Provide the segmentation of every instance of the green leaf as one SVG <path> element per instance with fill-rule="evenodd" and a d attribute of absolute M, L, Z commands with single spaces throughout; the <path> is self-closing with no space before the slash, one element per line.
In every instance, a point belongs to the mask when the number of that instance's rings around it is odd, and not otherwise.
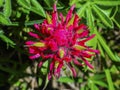
<path fill-rule="evenodd" d="M 0 38 L 5 42 L 6 42 L 8 46 L 9 44 L 12 48 L 15 44 L 15 43 L 3 34 L 0 34 Z"/>
<path fill-rule="evenodd" d="M 18 4 L 27 9 L 41 16 L 45 17 L 45 13 L 43 8 L 42 7 L 38 2 L 39 1 L 33 0 L 28 0 L 30 1 L 24 0 L 18 0 L 18 2 L 17 0 Z"/>
<path fill-rule="evenodd" d="M 99 6 L 99 7 L 103 13 L 111 19 L 110 15 L 111 17 L 111 14 L 115 13 L 111 10 L 115 10 L 112 8 L 114 7 L 104 8 L 101 6 Z"/>
<path fill-rule="evenodd" d="M 116 6 L 114 9 L 114 13 L 112 15 L 111 19 L 115 17 L 119 9 L 119 6 Z"/>
<path fill-rule="evenodd" d="M 119 19 L 120 13 L 120 8 L 118 7 L 117 6 L 112 17 L 111 18 L 113 21 L 118 27 L 119 29 L 120 27 L 120 17 Z"/>
<path fill-rule="evenodd" d="M 44 9 L 49 10 L 47 11 L 53 10 L 53 7 L 44 7 Z M 57 11 L 58 10 L 64 9 L 64 6 L 61 6 L 57 7 Z"/>
<path fill-rule="evenodd" d="M 98 48 L 102 57 L 106 57 L 105 56 L 103 49 L 98 41 Z"/>
<path fill-rule="evenodd" d="M 0 13 L 0 24 L 2 24 L 7 25 L 11 23 L 9 19 L 4 16 L 4 15 Z"/>
<path fill-rule="evenodd" d="M 95 84 L 94 83 L 90 83 L 90 86 L 91 90 L 97 90 L 95 88 Z"/>
<path fill-rule="evenodd" d="M 38 79 L 38 83 L 40 87 L 41 86 L 43 81 L 43 79 L 39 77 Z"/>
<path fill-rule="evenodd" d="M 79 1 L 77 0 L 70 0 L 69 4 L 72 5 L 77 3 Z"/>
<path fill-rule="evenodd" d="M 88 5 L 87 3 L 85 4 L 81 7 L 80 8 L 77 12 L 78 16 L 83 17 L 84 14 Z"/>
<path fill-rule="evenodd" d="M 118 70 L 116 65 L 112 65 L 111 69 L 110 67 L 110 72 L 115 73 L 119 72 L 119 70 Z"/>
<path fill-rule="evenodd" d="M 49 64 L 48 60 L 44 62 L 41 68 L 41 71 L 43 75 L 46 75 L 48 71 L 48 62 Z"/>
<path fill-rule="evenodd" d="M 99 90 L 97 86 L 95 85 L 93 81 L 89 80 L 88 81 L 88 85 L 90 89 L 91 90 Z"/>
<path fill-rule="evenodd" d="M 22 84 L 21 82 L 20 88 L 21 86 L 22 90 L 26 90 L 27 88 L 27 83 L 23 82 Z"/>
<path fill-rule="evenodd" d="M 108 87 L 106 83 L 101 80 L 102 81 L 98 80 L 100 81 L 93 81 L 94 83 L 100 86 L 108 88 L 106 87 Z"/>
<path fill-rule="evenodd" d="M 111 76 L 109 69 L 106 69 L 105 72 L 108 84 L 109 88 L 109 90 L 115 90 Z"/>
<path fill-rule="evenodd" d="M 93 86 L 93 90 L 99 90 L 99 89 L 94 83 Z"/>
<path fill-rule="evenodd" d="M 74 81 L 72 78 L 68 77 L 61 77 L 57 80 L 60 82 L 65 83 L 73 83 Z"/>
<path fill-rule="evenodd" d="M 87 11 L 86 9 L 87 21 L 87 25 L 89 26 L 90 32 L 93 32 L 94 30 L 94 19 L 92 14 L 91 7 L 89 5 Z"/>
<path fill-rule="evenodd" d="M 42 16 L 45 17 L 46 15 L 44 10 L 40 4 L 37 0 L 31 0 L 31 4 L 34 6 L 31 8 L 32 11 L 37 13 Z"/>
<path fill-rule="evenodd" d="M 22 23 L 26 26 L 30 26 L 35 24 L 39 24 L 43 22 L 43 19 L 39 20 L 28 21 L 24 23 Z M 20 22 L 12 22 L 13 23 L 8 25 L 12 26 L 19 26 Z"/>
<path fill-rule="evenodd" d="M 25 0 L 17 0 L 17 3 L 27 9 L 30 9 L 31 7 L 30 3 L 29 3 Z"/>
<path fill-rule="evenodd" d="M 89 78 L 92 80 L 96 80 L 97 81 L 98 80 L 99 81 L 104 78 L 105 78 L 105 75 L 103 74 L 96 74 L 93 76 Z"/>
<path fill-rule="evenodd" d="M 96 32 L 96 34 L 98 38 L 98 40 L 101 45 L 107 53 L 110 58 L 114 61 L 115 61 L 119 62 L 120 60 L 117 59 L 109 47 L 106 43 L 102 36 L 101 36 L 99 32 Z"/>
<path fill-rule="evenodd" d="M 118 55 L 115 51 L 115 56 L 120 62 L 120 56 L 118 56 Z"/>
<path fill-rule="evenodd" d="M 115 24 L 116 24 L 119 29 L 120 27 L 120 22 L 119 24 L 117 20 L 113 18 L 114 19 L 112 19 Z"/>
<path fill-rule="evenodd" d="M 43 19 L 39 20 L 36 20 L 25 22 L 25 26 L 34 25 L 35 24 L 39 24 L 43 22 Z"/>
<path fill-rule="evenodd" d="M 48 75 L 47 73 L 46 77 L 45 84 L 42 90 L 46 90 L 45 89 L 47 86 L 49 82 Z"/>
<path fill-rule="evenodd" d="M 0 65 L 0 70 L 14 75 L 18 72 L 17 71 L 7 67 L 2 67 L 4 66 Z"/>
<path fill-rule="evenodd" d="M 119 1 L 115 0 L 95 0 L 94 3 L 100 5 L 109 6 L 113 6 L 120 5 L 120 1 L 118 0 Z"/>
<path fill-rule="evenodd" d="M 96 49 L 98 40 L 97 39 L 97 35 L 95 35 L 95 37 L 88 41 L 87 42 L 86 44 L 89 46 L 92 46 L 92 48 Z M 89 34 L 96 34 L 96 29 L 95 29 Z"/>
<path fill-rule="evenodd" d="M 88 41 L 87 42 L 86 44 L 89 46 L 92 46 L 92 48 L 96 49 L 97 45 L 97 36 L 95 36 L 95 37 Z M 94 33 L 93 32 L 93 34 L 94 34 Z"/>
<path fill-rule="evenodd" d="M 20 86 L 21 82 L 19 80 L 13 84 L 15 85 L 13 86 L 18 86 L 16 87 Z"/>
<path fill-rule="evenodd" d="M 4 8 L 3 12 L 5 17 L 10 17 L 12 11 L 11 6 L 11 0 L 5 0 Z"/>
<path fill-rule="evenodd" d="M 32 6 L 30 10 L 35 13 L 41 16 L 45 17 L 45 14 L 41 13 L 41 10 L 36 9 L 38 8 L 33 7 Z"/>
<path fill-rule="evenodd" d="M 21 15 L 22 13 L 29 14 L 30 14 L 30 10 L 23 7 L 20 7 L 19 10 L 22 11 Z"/>
<path fill-rule="evenodd" d="M 101 20 L 101 22 L 102 22 L 107 26 L 111 28 L 113 28 L 113 23 L 111 19 L 98 7 L 99 6 L 93 5 L 92 6 L 93 9 Z"/>
<path fill-rule="evenodd" d="M 44 2 L 48 5 L 46 6 L 51 7 L 51 1 L 53 4 L 52 0 L 44 0 Z"/>

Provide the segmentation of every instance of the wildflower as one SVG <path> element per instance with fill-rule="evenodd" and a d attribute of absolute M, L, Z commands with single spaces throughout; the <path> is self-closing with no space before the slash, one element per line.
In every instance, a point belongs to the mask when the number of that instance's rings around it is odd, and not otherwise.
<path fill-rule="evenodd" d="M 42 24 L 36 24 L 34 25 L 36 29 L 40 34 L 32 33 L 34 32 L 29 32 L 29 35 L 37 39 L 35 40 L 37 41 L 28 41 L 27 40 L 26 45 L 29 49 L 29 53 L 31 54 L 30 59 L 35 59 L 41 57 L 42 57 L 42 60 L 40 61 L 38 66 L 41 67 L 43 63 L 47 60 L 50 60 L 49 70 L 48 77 L 49 79 L 54 75 L 58 77 L 60 76 L 61 69 L 67 65 L 70 69 L 73 74 L 73 76 L 76 76 L 76 72 L 74 66 L 73 68 L 73 64 L 80 66 L 82 66 L 86 65 L 90 68 L 93 69 L 93 67 L 90 63 L 88 59 L 91 59 L 96 53 L 100 53 L 99 52 L 98 50 L 95 50 L 86 45 L 86 42 L 92 39 L 96 35 L 93 35 L 89 36 L 89 31 L 85 25 L 83 24 L 79 24 L 80 20 L 77 14 L 73 14 L 73 12 L 75 5 L 72 6 L 68 12 L 68 13 L 65 19 L 61 12 L 58 16 L 56 5 L 55 3 L 54 5 L 52 15 L 51 15 L 47 13 L 46 16 L 47 19 L 44 20 Z"/>

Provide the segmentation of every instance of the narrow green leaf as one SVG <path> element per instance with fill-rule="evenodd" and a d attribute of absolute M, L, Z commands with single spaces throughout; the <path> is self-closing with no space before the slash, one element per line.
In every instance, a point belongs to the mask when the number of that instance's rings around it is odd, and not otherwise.
<path fill-rule="evenodd" d="M 46 75 L 45 85 L 44 86 L 42 90 L 45 90 L 49 82 L 48 75 Z"/>
<path fill-rule="evenodd" d="M 115 73 L 119 72 L 118 68 L 117 70 L 117 65 L 112 65 L 111 69 L 110 67 L 110 72 Z"/>
<path fill-rule="evenodd" d="M 15 43 L 3 34 L 0 34 L 0 38 L 5 42 L 12 47 L 16 44 Z"/>
<path fill-rule="evenodd" d="M 78 0 L 70 0 L 69 4 L 72 5 L 78 2 Z"/>
<path fill-rule="evenodd" d="M 21 86 L 19 85 L 23 82 L 21 82 L 19 80 L 15 82 L 14 85 L 14 86 L 18 86 L 16 87 Z"/>
<path fill-rule="evenodd" d="M 94 83 L 100 86 L 108 88 L 106 87 L 108 87 L 106 83 L 101 80 L 102 81 L 98 80 L 100 81 L 95 81 L 93 80 Z"/>
<path fill-rule="evenodd" d="M 22 90 L 26 90 L 27 89 L 27 85 L 24 81 L 23 84 L 22 82 L 20 86 L 22 87 Z"/>
<path fill-rule="evenodd" d="M 31 4 L 33 5 L 32 10 L 33 12 L 35 9 L 36 13 L 37 13 L 44 17 L 46 16 L 45 13 L 44 9 L 43 8 L 37 0 L 31 0 Z M 34 8 L 33 9 L 33 7 L 34 7 Z"/>
<path fill-rule="evenodd" d="M 5 0 L 4 9 L 3 11 L 4 15 L 4 16 L 9 17 L 10 17 L 12 11 L 11 6 L 11 0 Z"/>
<path fill-rule="evenodd" d="M 112 18 L 113 22 L 117 25 L 118 28 L 120 28 L 120 23 L 118 23 L 116 19 Z"/>
<path fill-rule="evenodd" d="M 35 0 L 28 0 L 30 1 L 22 0 L 18 0 L 18 4 L 31 11 L 41 16 L 45 17 L 45 13 L 41 5 Z M 31 2 L 31 3 L 30 4 L 30 2 Z"/>
<path fill-rule="evenodd" d="M 94 90 L 99 90 L 99 89 L 95 84 L 94 86 Z"/>
<path fill-rule="evenodd" d="M 26 14 L 30 14 L 30 10 L 23 7 L 20 7 L 19 10 Z M 20 14 L 22 14 L 21 12 Z"/>
<path fill-rule="evenodd" d="M 97 35 L 94 35 L 96 36 L 92 39 L 86 42 L 88 43 L 85 43 L 89 46 L 92 46 L 92 48 L 96 49 L 98 40 L 97 39 Z M 93 31 L 92 30 L 90 34 L 96 34 L 96 30 L 95 28 Z"/>
<path fill-rule="evenodd" d="M 41 86 L 43 81 L 43 79 L 39 77 L 38 79 L 38 83 L 40 87 Z"/>
<path fill-rule="evenodd" d="M 25 0 L 17 0 L 17 3 L 27 9 L 30 9 L 31 7 L 30 3 L 29 3 Z"/>
<path fill-rule="evenodd" d="M 113 28 L 113 23 L 111 19 L 97 6 L 95 5 L 92 6 L 93 9 L 101 20 L 101 22 L 102 22 L 107 26 L 111 28 Z"/>
<path fill-rule="evenodd" d="M 44 0 L 44 2 L 48 5 L 46 6 L 51 7 L 51 1 L 53 0 Z"/>
<path fill-rule="evenodd" d="M 94 83 L 90 83 L 90 86 L 91 90 L 95 90 L 95 87 Z"/>
<path fill-rule="evenodd" d="M 114 10 L 114 14 L 113 12 L 111 19 L 115 17 L 118 11 L 119 6 L 116 6 Z"/>
<path fill-rule="evenodd" d="M 15 75 L 11 75 L 8 80 L 8 82 L 10 82 L 14 79 Z"/>
<path fill-rule="evenodd" d="M 35 24 L 39 24 L 43 22 L 43 19 L 39 20 L 36 20 L 25 22 L 25 26 L 34 25 Z"/>
<path fill-rule="evenodd" d="M 97 45 L 97 36 L 94 37 L 94 38 L 86 42 L 88 43 L 85 43 L 89 46 L 92 46 L 92 48 L 96 49 Z M 92 34 L 94 34 L 93 32 Z"/>
<path fill-rule="evenodd" d="M 7 67 L 2 67 L 4 66 L 0 65 L 0 70 L 11 74 L 16 74 L 17 72 L 17 71 Z"/>
<path fill-rule="evenodd" d="M 82 17 L 84 14 L 88 5 L 87 3 L 85 4 L 81 7 L 80 8 L 77 12 L 78 16 Z"/>
<path fill-rule="evenodd" d="M 53 7 L 44 7 L 44 9 L 49 10 L 47 11 L 52 10 L 53 10 Z M 61 6 L 57 7 L 57 11 L 58 10 L 64 9 L 64 6 Z"/>
<path fill-rule="evenodd" d="M 118 56 L 118 55 L 115 51 L 115 56 L 120 62 L 120 56 Z"/>
<path fill-rule="evenodd" d="M 72 83 L 75 81 L 71 78 L 69 77 L 68 77 L 61 77 L 57 80 L 60 82 L 65 83 L 69 83 L 67 82 Z"/>
<path fill-rule="evenodd" d="M 46 75 L 48 71 L 48 62 L 49 64 L 48 60 L 44 62 L 41 68 L 41 70 L 42 74 Z"/>
<path fill-rule="evenodd" d="M 92 86 L 91 90 L 99 90 L 99 88 L 93 83 L 92 82 Z"/>
<path fill-rule="evenodd" d="M 45 17 L 44 14 L 41 13 L 40 10 L 36 9 L 35 7 L 31 7 L 30 11 L 31 11 L 41 16 Z"/>
<path fill-rule="evenodd" d="M 115 10 L 113 15 L 112 18 L 112 19 L 119 28 L 120 28 L 120 17 L 119 19 L 120 14 L 120 10 L 119 6 L 115 8 L 117 9 Z"/>
<path fill-rule="evenodd" d="M 43 19 L 39 20 L 36 20 L 30 21 L 23 23 L 23 25 L 28 26 L 34 25 L 35 24 L 39 24 L 43 22 Z M 10 26 L 19 26 L 20 22 L 12 22 L 13 23 L 8 25 Z"/>
<path fill-rule="evenodd" d="M 103 79 L 104 77 L 105 79 L 105 75 L 103 74 L 96 74 L 93 76 L 89 78 L 92 80 L 96 80 L 97 81 L 98 80 L 99 81 Z"/>
<path fill-rule="evenodd" d="M 107 53 L 110 58 L 114 61 L 115 61 L 119 62 L 118 58 L 117 60 L 115 56 L 109 47 L 106 43 L 102 36 L 101 36 L 99 32 L 96 32 L 96 34 L 98 38 L 98 40 L 101 45 Z"/>
<path fill-rule="evenodd" d="M 9 19 L 4 16 L 4 15 L 0 13 L 0 24 L 2 24 L 7 25 L 11 23 Z"/>
<path fill-rule="evenodd" d="M 119 1 L 115 0 L 109 0 L 111 1 L 107 0 L 94 0 L 94 3 L 100 5 L 109 6 L 113 6 L 120 5 L 120 1 L 118 0 Z"/>
<path fill-rule="evenodd" d="M 94 31 L 94 21 L 92 13 L 91 8 L 89 5 L 88 8 L 86 11 L 87 19 L 87 23 L 89 27 L 91 33 L 92 32 Z"/>
<path fill-rule="evenodd" d="M 109 88 L 109 90 L 115 90 L 112 80 L 111 75 L 109 69 L 106 69 L 105 72 L 108 84 Z"/>
<path fill-rule="evenodd" d="M 88 85 L 90 89 L 91 90 L 98 90 L 98 87 L 96 86 L 92 80 L 88 80 Z"/>
<path fill-rule="evenodd" d="M 100 51 L 101 56 L 104 57 L 105 57 L 105 55 L 103 49 L 98 41 L 98 48 Z"/>
<path fill-rule="evenodd" d="M 104 14 L 111 19 L 110 15 L 111 17 L 111 14 L 115 13 L 111 10 L 113 10 L 113 7 L 108 8 L 104 9 L 101 9 L 101 7 L 99 7 Z"/>

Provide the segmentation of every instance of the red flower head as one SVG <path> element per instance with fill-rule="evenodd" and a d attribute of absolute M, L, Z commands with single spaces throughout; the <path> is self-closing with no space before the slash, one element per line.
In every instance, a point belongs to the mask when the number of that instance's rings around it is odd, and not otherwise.
<path fill-rule="evenodd" d="M 79 24 L 80 19 L 79 18 L 77 14 L 72 14 L 73 11 L 75 6 L 73 5 L 68 12 L 68 13 L 65 19 L 61 12 L 58 18 L 57 8 L 56 10 L 56 4 L 54 4 L 53 11 L 52 15 L 46 14 L 47 19 L 42 22 L 44 23 L 40 24 L 36 24 L 34 25 L 36 29 L 40 33 L 39 35 L 32 32 L 29 32 L 29 35 L 37 39 L 35 40 L 37 41 L 27 41 L 26 43 L 26 47 L 27 45 L 29 49 L 29 53 L 33 56 L 30 56 L 30 59 L 35 59 L 41 57 L 42 57 L 42 61 L 39 62 L 39 67 L 41 67 L 43 63 L 47 60 L 51 60 L 50 63 L 49 68 L 50 68 L 48 76 L 49 80 L 51 78 L 52 74 L 59 77 L 62 67 L 67 65 L 69 67 L 73 74 L 73 76 L 76 76 L 76 72 L 72 65 L 74 64 L 77 65 L 82 66 L 86 65 L 90 68 L 93 69 L 93 66 L 89 63 L 88 59 L 91 59 L 96 53 L 100 53 L 99 52 L 98 50 L 94 50 L 88 46 L 87 47 L 86 42 L 93 38 L 94 38 L 95 35 L 88 36 L 89 32 L 87 28 L 84 24 Z M 80 63 L 81 62 L 83 63 Z"/>

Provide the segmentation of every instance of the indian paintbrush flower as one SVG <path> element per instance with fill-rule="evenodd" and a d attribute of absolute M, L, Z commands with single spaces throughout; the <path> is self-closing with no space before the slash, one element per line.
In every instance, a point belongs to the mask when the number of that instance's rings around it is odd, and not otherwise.
<path fill-rule="evenodd" d="M 95 36 L 94 34 L 90 36 L 89 35 L 89 31 L 86 25 L 82 24 L 79 24 L 80 20 L 77 14 L 73 14 L 73 12 L 75 5 L 72 6 L 68 12 L 67 16 L 65 18 L 61 12 L 58 16 L 58 14 L 56 6 L 56 4 L 54 4 L 52 15 L 46 13 L 46 18 L 43 22 L 42 24 L 34 24 L 34 26 L 39 33 L 40 34 L 37 34 L 33 32 L 29 32 L 29 35 L 37 39 L 35 40 L 37 41 L 28 41 L 27 40 L 26 45 L 29 49 L 29 53 L 32 55 L 28 58 L 33 59 L 35 59 L 41 57 L 42 57 L 42 60 L 40 61 L 38 66 L 41 67 L 46 60 L 50 60 L 49 70 L 48 77 L 49 79 L 53 76 L 51 75 L 58 76 L 59 78 L 61 70 L 66 64 L 68 66 L 73 74 L 73 76 L 76 76 L 76 72 L 74 66 L 73 68 L 73 64 L 75 65 L 82 66 L 86 65 L 90 68 L 93 69 L 93 67 L 90 63 L 88 59 L 91 59 L 97 53 L 100 51 L 92 49 L 91 47 L 87 46 L 86 42 L 90 40 Z"/>

